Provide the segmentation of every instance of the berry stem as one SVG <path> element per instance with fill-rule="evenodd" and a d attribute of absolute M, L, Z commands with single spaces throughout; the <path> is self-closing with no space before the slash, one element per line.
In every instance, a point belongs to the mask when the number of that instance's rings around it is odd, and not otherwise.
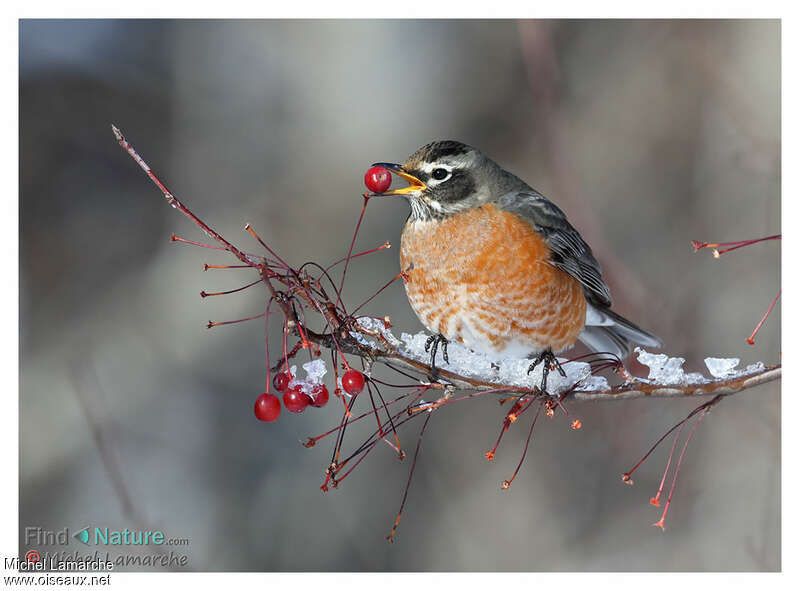
<path fill-rule="evenodd" d="M 349 402 L 345 402 L 343 396 L 343 400 L 345 407 L 335 445 L 331 463 L 336 463 L 338 464 L 345 432 L 350 420 L 352 407 L 355 403 L 356 397 L 351 398 Z"/>
<path fill-rule="evenodd" d="M 371 442 L 363 451 L 362 455 L 357 459 L 353 465 L 348 468 L 348 470 L 337 479 L 337 484 L 342 482 L 367 456 L 368 454 L 382 439 L 377 439 Z M 346 465 L 352 457 L 347 459 L 337 466 L 340 468 Z"/>
<path fill-rule="evenodd" d="M 284 367 L 285 373 L 290 374 L 290 369 L 288 364 L 287 343 L 287 336 L 289 331 L 288 324 L 288 319 L 284 317 L 284 321 L 282 333 L 282 350 L 284 363 Z"/>
<path fill-rule="evenodd" d="M 386 289 L 398 279 L 402 277 L 402 272 L 389 281 L 372 295 L 353 310 L 351 314 L 353 315 L 357 313 L 360 309 L 372 300 L 378 295 Z"/>
<path fill-rule="evenodd" d="M 524 402 L 526 403 L 520 402 L 519 398 L 513 397 L 506 400 L 516 400 L 503 419 L 502 423 L 502 427 L 495 444 L 491 451 L 486 451 L 484 455 L 488 461 L 493 461 L 501 440 L 510 427 L 511 424 L 516 421 L 519 416 L 531 405 L 534 399 L 530 399 Z M 501 401 L 502 403 L 506 401 Z"/>
<path fill-rule="evenodd" d="M 287 361 L 295 357 L 297 353 L 302 347 L 302 342 L 298 341 L 292 349 L 286 356 Z M 284 359 L 282 358 L 272 366 L 271 371 L 274 373 L 280 371 L 282 363 L 284 365 Z"/>
<path fill-rule="evenodd" d="M 245 225 L 244 229 L 249 233 L 278 261 L 281 265 L 287 269 L 290 269 L 289 265 L 266 244 L 258 235 L 249 223 Z"/>
<path fill-rule="evenodd" d="M 270 377 L 271 369 L 269 347 L 269 320 L 270 308 L 274 298 L 270 298 L 267 303 L 264 315 L 265 319 L 265 351 L 266 373 L 266 385 L 265 392 L 269 392 L 271 381 Z"/>
<path fill-rule="evenodd" d="M 233 294 L 242 291 L 246 289 L 262 282 L 263 280 L 259 279 L 255 281 L 239 288 L 227 291 L 208 293 L 202 290 L 200 294 L 202 298 L 213 296 Z"/>
<path fill-rule="evenodd" d="M 386 249 L 391 248 L 391 244 L 388 240 L 381 245 L 375 248 L 350 256 L 350 259 L 352 259 L 371 254 L 378 251 Z M 324 268 L 325 273 L 329 271 L 334 267 L 348 260 L 347 257 L 344 257 Z"/>
<path fill-rule="evenodd" d="M 396 450 L 401 459 L 404 455 L 399 440 L 399 436 L 390 412 L 389 412 L 386 404 L 379 387 L 375 384 L 372 384 L 375 388 L 377 394 L 383 406 L 376 408 L 373 400 L 372 405 L 377 418 L 379 409 L 385 409 L 386 411 L 387 419 L 395 439 Z M 371 380 L 365 382 L 372 402 Z M 378 420 L 379 429 L 383 428 Z"/>
<path fill-rule="evenodd" d="M 751 335 L 745 341 L 752 346 L 756 345 L 755 344 L 755 338 L 757 334 L 760 330 L 762 326 L 773 309 L 775 305 L 781 294 L 782 289 L 778 291 L 778 292 L 766 312 L 763 316 Z"/>
<path fill-rule="evenodd" d="M 366 385 L 372 408 L 372 413 L 375 417 L 377 425 L 378 431 L 378 437 L 381 438 L 384 436 L 383 426 L 380 419 L 379 414 L 376 407 L 373 395 L 371 386 L 368 382 Z"/>
<path fill-rule="evenodd" d="M 397 428 L 401 427 L 405 423 L 412 420 L 418 415 L 407 412 L 413 407 L 419 404 L 426 404 L 423 402 L 417 402 L 421 397 L 422 393 L 424 393 L 425 389 L 421 389 L 406 407 L 393 415 L 393 419 Z M 379 431 L 374 431 L 363 443 L 344 460 L 339 463 L 340 467 L 362 453 L 367 453 L 373 448 L 372 444 L 380 440 Z M 401 419 L 404 414 L 405 417 Z"/>
<path fill-rule="evenodd" d="M 408 493 L 415 469 L 423 437 L 428 424 L 433 413 L 427 413 L 426 419 L 420 431 L 417 442 L 408 479 L 405 488 L 400 507 L 391 531 L 387 538 L 389 542 L 393 543 L 395 534 L 400 521 L 407 498 Z"/>
<path fill-rule="evenodd" d="M 677 480 L 684 455 L 689 443 L 691 440 L 697 428 L 704 418 L 708 411 L 708 407 L 702 411 L 697 419 L 694 423 L 692 428 L 683 446 L 677 462 L 676 467 L 667 501 L 662 515 L 659 521 L 653 524 L 655 526 L 659 526 L 664 532 L 664 522 L 667 515 Z"/>
<path fill-rule="evenodd" d="M 387 408 L 386 412 L 388 421 L 390 425 L 395 441 L 394 448 L 397 453 L 400 460 L 404 459 L 405 455 L 403 449 L 399 440 L 399 435 L 393 418 Z M 376 390 L 380 399 L 383 403 L 383 398 L 379 390 L 376 385 Z"/>
<path fill-rule="evenodd" d="M 506 480 L 502 483 L 502 489 L 507 490 L 516 477 L 525 459 L 529 446 L 534 428 L 541 411 L 543 405 L 541 402 L 537 409 L 537 411 L 534 417 L 529 431 L 521 458 L 513 474 L 510 479 Z"/>
<path fill-rule="evenodd" d="M 232 269 L 251 268 L 251 265 L 214 265 L 204 264 L 204 271 L 208 271 L 210 269 Z"/>
<path fill-rule="evenodd" d="M 674 431 L 682 426 L 690 418 L 704 406 L 702 404 L 701 406 L 692 411 L 685 419 L 676 424 L 659 438 L 637 463 L 628 471 L 622 474 L 622 480 L 627 483 L 631 482 L 630 477 L 663 441 L 667 437 Z"/>
<path fill-rule="evenodd" d="M 212 249 L 217 250 L 227 250 L 222 247 L 204 244 L 197 242 L 185 239 L 174 234 L 171 234 L 171 242 L 178 242 L 200 247 Z"/>
<path fill-rule="evenodd" d="M 336 306 L 341 305 L 341 297 L 343 286 L 354 246 L 359 229 L 364 216 L 365 210 L 370 197 L 366 194 L 364 194 L 362 208 L 354 232 L 345 262 L 345 264 L 337 293 L 337 299 Z"/>
<path fill-rule="evenodd" d="M 213 327 L 238 323 L 260 318 L 264 316 L 264 313 L 245 318 L 229 321 L 217 322 L 209 321 L 207 327 L 209 329 Z"/>
<path fill-rule="evenodd" d="M 659 500 L 664 486 L 665 482 L 677 444 L 677 442 L 684 427 L 688 419 L 688 418 L 680 423 L 680 426 L 675 435 L 668 458 L 667 462 L 656 496 L 650 499 L 650 503 L 655 506 L 660 506 Z"/>
<path fill-rule="evenodd" d="M 315 437 L 310 437 L 305 445 L 309 447 L 313 446 L 317 441 L 331 434 L 340 430 L 343 427 L 340 425 L 329 430 Z M 412 392 L 399 395 L 399 396 L 378 408 L 377 410 L 388 409 L 389 406 L 415 393 Z M 348 423 L 353 423 L 367 416 L 372 415 L 374 411 L 367 411 L 356 417 L 351 419 Z M 428 388 L 423 387 L 417 387 L 417 389 L 423 391 Z"/>
<path fill-rule="evenodd" d="M 710 248 L 714 249 L 714 255 L 716 259 L 722 254 L 747 246 L 765 241 L 781 239 L 781 234 L 769 236 L 750 240 L 748 240 L 729 242 L 711 243 L 696 241 L 691 242 L 695 252 L 697 252 L 701 249 L 706 248 Z M 721 250 L 716 250 L 720 247 L 731 247 Z"/>

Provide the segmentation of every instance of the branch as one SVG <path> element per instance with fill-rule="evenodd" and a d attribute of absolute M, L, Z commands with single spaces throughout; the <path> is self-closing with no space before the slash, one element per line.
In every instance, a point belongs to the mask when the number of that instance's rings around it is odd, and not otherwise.
<path fill-rule="evenodd" d="M 273 256 L 274 260 L 246 253 L 232 244 L 199 218 L 170 192 L 124 137 L 118 128 L 111 126 L 117 140 L 160 190 L 169 204 L 182 213 L 241 262 L 255 270 L 284 315 L 286 331 L 301 339 L 304 348 L 312 345 L 362 358 L 369 368 L 377 361 L 395 369 L 399 366 L 420 374 L 422 383 L 431 388 L 469 390 L 481 392 L 499 392 L 527 397 L 541 394 L 536 387 L 521 385 L 518 380 L 513 382 L 493 379 L 486 375 L 470 375 L 461 368 L 455 370 L 438 367 L 438 383 L 429 383 L 425 378 L 432 374 L 430 364 L 403 348 L 400 341 L 390 333 L 387 326 L 376 326 L 375 319 L 366 323 L 348 314 L 340 298 L 344 274 L 338 290 L 327 272 L 332 266 L 322 270 L 321 277 L 312 276 L 304 267 L 293 269 L 261 240 L 249 224 L 244 228 Z M 781 375 L 781 365 L 765 366 L 761 364 L 751 371 L 737 372 L 729 377 L 691 382 L 682 380 L 671 383 L 635 378 L 618 360 L 609 362 L 608 358 L 599 360 L 603 369 L 613 368 L 625 381 L 619 386 L 586 388 L 580 380 L 554 387 L 554 393 L 568 394 L 574 400 L 625 400 L 650 397 L 694 397 L 716 395 L 728 395 L 779 379 Z M 309 328 L 293 304 L 293 299 L 318 312 L 325 322 L 327 331 L 320 333 Z M 336 298 L 329 297 L 321 285 L 326 277 L 336 293 Z M 474 359 L 468 359 L 468 367 L 472 367 L 483 356 L 470 352 Z M 345 261 L 345 271 L 352 254 L 352 242 L 350 252 Z M 278 281 L 283 289 L 277 289 L 273 281 Z M 528 383 L 537 383 L 533 374 Z M 189 242 L 174 236 L 173 240 Z"/>
<path fill-rule="evenodd" d="M 634 377 L 623 367 L 616 369 L 625 381 L 617 386 L 601 389 L 581 389 L 580 383 L 569 395 L 570 399 L 584 401 L 626 400 L 642 398 L 681 398 L 732 394 L 758 386 L 781 378 L 782 368 L 780 364 L 770 366 L 759 364 L 753 371 L 737 372 L 734 376 L 707 380 L 701 383 L 690 384 L 680 383 L 662 383 Z M 379 345 L 372 340 L 365 342 L 357 337 L 339 344 L 343 352 L 369 358 L 374 361 L 401 367 L 428 376 L 431 372 L 430 365 L 402 351 L 400 347 L 391 344 L 388 330 L 383 330 L 378 338 L 382 341 Z M 436 366 L 442 384 L 450 384 L 460 390 L 494 391 L 508 394 L 531 395 L 538 393 L 535 388 L 527 388 L 507 382 L 487 380 L 466 375 Z M 309 340 L 322 347 L 331 348 L 329 336 L 308 332 Z M 359 327 L 357 335 L 376 336 L 373 332 Z"/>
<path fill-rule="evenodd" d="M 260 238 L 249 224 L 244 228 L 269 254 L 261 257 L 239 249 L 199 218 L 167 189 L 115 126 L 111 126 L 118 142 L 145 172 L 171 206 L 181 212 L 220 246 L 201 244 L 172 235 L 175 242 L 229 252 L 244 265 L 205 265 L 205 269 L 253 269 L 259 278 L 237 289 L 200 294 L 202 298 L 236 293 L 263 282 L 268 293 L 265 312 L 235 320 L 208 323 L 208 328 L 265 318 L 266 391 L 257 398 L 254 412 L 259 420 L 272 422 L 280 415 L 280 404 L 272 390 L 284 393 L 284 406 L 293 412 L 303 412 L 305 406 L 288 405 L 286 395 L 305 396 L 307 406 L 323 407 L 329 399 L 323 383 L 324 401 L 319 404 L 302 388 L 319 383 L 326 370 L 325 361 L 313 359 L 324 349 L 330 350 L 337 387 L 335 393 L 344 406 L 340 424 L 304 443 L 309 448 L 327 436 L 335 441 L 321 490 L 337 487 L 382 441 L 390 445 L 401 461 L 406 455 L 397 432 L 405 424 L 421 416 L 426 417 L 419 434 L 402 502 L 388 539 L 392 542 L 405 504 L 425 429 L 433 412 L 446 405 L 486 395 L 503 394 L 499 402 L 514 401 L 502 420 L 502 428 L 493 448 L 484 455 L 492 462 L 504 433 L 525 413 L 534 414 L 522 455 L 512 476 L 502 482 L 501 489 L 508 489 L 523 464 L 539 413 L 553 417 L 557 408 L 570 415 L 562 403 L 568 397 L 575 400 L 625 400 L 650 397 L 693 398 L 710 396 L 669 431 L 622 477 L 624 483 L 633 484 L 631 476 L 670 433 L 676 433 L 660 489 L 650 503 L 657 505 L 681 431 L 689 420 L 697 416 L 679 454 L 664 513 L 657 525 L 662 529 L 686 447 L 704 415 L 724 397 L 781 378 L 782 367 L 758 363 L 736 371 L 739 359 L 705 360 L 713 379 L 697 373 L 687 374 L 681 369 L 684 360 L 637 350 L 639 362 L 651 368 L 648 379 L 634 377 L 619 358 L 609 353 L 596 353 L 561 361 L 561 371 L 549 373 L 546 393 L 539 390 L 545 363 L 530 371 L 530 359 L 492 360 L 455 342 L 448 345 L 449 361 L 437 365 L 435 381 L 426 346 L 428 334 L 404 335 L 399 339 L 391 332 L 390 320 L 354 314 L 404 274 L 400 273 L 349 312 L 341 295 L 350 259 L 389 248 L 388 244 L 353 255 L 354 244 L 370 195 L 366 196 L 346 258 L 325 267 L 312 261 L 294 269 Z M 273 301 L 283 315 L 283 348 L 280 361 L 272 367 L 269 350 L 269 320 Z M 369 416 L 378 424 L 370 436 L 352 451 L 343 451 L 346 427 Z M 370 375 L 374 363 L 380 363 L 412 382 L 393 385 Z M 312 362 L 303 366 L 310 377 L 298 381 L 288 362 L 305 348 Z M 613 387 L 598 373 L 612 369 L 622 380 L 622 384 Z M 278 412 L 266 414 L 259 412 L 261 399 L 278 402 Z M 358 398 L 372 408 L 356 416 L 352 413 Z M 325 325 L 321 332 L 309 327 L 307 317 L 315 317 Z M 381 385 L 400 390 L 399 396 L 383 398 Z M 359 358 L 363 373 L 353 369 L 345 355 Z M 329 271 L 344 262 L 340 280 L 334 281 Z M 433 402 L 425 402 L 421 396 L 430 390 L 441 393 Z M 299 340 L 291 349 L 286 342 L 290 334 Z M 581 429 L 581 420 L 573 419 L 570 428 Z M 269 375 L 283 367 L 274 382 Z M 347 370 L 339 381 L 339 366 Z M 750 340 L 766 319 L 769 309 Z"/>

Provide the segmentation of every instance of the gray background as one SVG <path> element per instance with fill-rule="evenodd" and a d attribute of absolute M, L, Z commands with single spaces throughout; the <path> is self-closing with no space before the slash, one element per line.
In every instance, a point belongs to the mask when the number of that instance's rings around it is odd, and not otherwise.
<path fill-rule="evenodd" d="M 769 384 L 726 400 L 702 423 L 687 453 L 664 534 L 651 526 L 660 512 L 647 504 L 661 477 L 666 447 L 638 471 L 634 488 L 623 486 L 618 476 L 697 403 L 659 400 L 571 405 L 585 426 L 575 433 L 563 419 L 539 424 L 525 467 L 509 492 L 498 489 L 518 461 L 527 427 L 511 429 L 492 465 L 481 455 L 493 445 L 504 412 L 489 398 L 449 406 L 432 418 L 396 545 L 385 543 L 410 466 L 396 461 L 389 447 L 376 450 L 335 492 L 319 493 L 331 443 L 305 450 L 297 441 L 335 424 L 341 415 L 337 404 L 263 425 L 252 416 L 252 402 L 263 389 L 263 326 L 260 322 L 206 331 L 204 323 L 258 313 L 265 299 L 262 290 L 202 301 L 197 294 L 244 284 L 238 272 L 202 273 L 202 263 L 223 263 L 221 254 L 169 243 L 170 232 L 201 240 L 203 235 L 164 204 L 157 191 L 114 141 L 108 125 L 114 121 L 179 196 L 234 242 L 256 250 L 241 228 L 248 221 L 291 263 L 329 262 L 345 254 L 361 202 L 363 171 L 374 160 L 401 161 L 423 142 L 451 138 L 473 144 L 552 198 L 593 246 L 615 298 L 615 309 L 663 337 L 670 353 L 687 358 L 687 370 L 702 370 L 707 355 L 779 361 L 780 304 L 752 348 L 744 342 L 780 286 L 780 242 L 761 244 L 714 260 L 708 252 L 693 254 L 688 241 L 754 238 L 780 232 L 780 24 L 775 21 L 303 21 L 24 21 L 20 25 L 21 285 L 20 526 L 161 528 L 169 536 L 191 538 L 189 567 L 199 570 L 770 570 L 780 569 L 780 383 Z M 408 208 L 401 200 L 374 201 L 367 210 L 357 249 L 397 240 Z M 345 295 L 351 303 L 361 300 L 399 271 L 394 249 L 354 262 Z M 419 331 L 400 285 L 394 285 L 367 308 L 376 315 L 390 314 L 398 330 Z M 412 447 L 417 426 L 403 436 Z"/>

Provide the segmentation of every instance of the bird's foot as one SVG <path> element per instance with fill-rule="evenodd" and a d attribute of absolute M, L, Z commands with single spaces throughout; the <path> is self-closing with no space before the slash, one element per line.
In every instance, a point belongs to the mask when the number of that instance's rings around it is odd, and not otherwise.
<path fill-rule="evenodd" d="M 430 363 L 430 379 L 435 382 L 438 378 L 438 370 L 435 364 L 435 357 L 440 345 L 442 348 L 442 356 L 445 362 L 449 364 L 448 352 L 447 351 L 448 341 L 443 335 L 439 334 L 429 336 L 425 345 L 425 352 L 430 352 L 431 356 Z"/>
<path fill-rule="evenodd" d="M 562 377 L 567 378 L 566 373 L 556 357 L 550 349 L 548 349 L 539 354 L 529 367 L 527 373 L 529 374 L 541 363 L 543 363 L 542 378 L 540 390 L 543 394 L 548 394 L 547 389 L 547 381 L 549 373 L 552 369 L 556 369 Z"/>

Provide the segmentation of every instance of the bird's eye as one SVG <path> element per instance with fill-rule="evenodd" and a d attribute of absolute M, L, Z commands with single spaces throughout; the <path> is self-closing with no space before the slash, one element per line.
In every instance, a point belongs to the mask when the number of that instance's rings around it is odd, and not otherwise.
<path fill-rule="evenodd" d="M 443 168 L 435 168 L 431 174 L 433 179 L 438 180 L 444 180 L 449 175 L 449 171 Z"/>

